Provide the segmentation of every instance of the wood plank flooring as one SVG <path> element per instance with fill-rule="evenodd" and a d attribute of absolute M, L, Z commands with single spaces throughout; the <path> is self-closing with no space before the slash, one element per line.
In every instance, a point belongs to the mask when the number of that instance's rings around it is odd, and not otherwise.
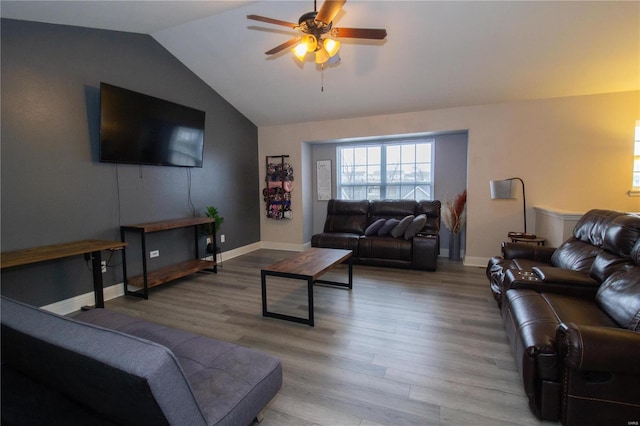
<path fill-rule="evenodd" d="M 544 425 L 531 414 L 496 304 L 492 298 L 483 268 L 465 267 L 458 263 L 439 258 L 437 272 L 416 271 L 354 265 L 354 290 L 316 285 L 314 291 L 315 327 L 261 316 L 260 269 L 287 257 L 291 251 L 258 250 L 224 262 L 217 274 L 201 273 L 152 289 L 148 300 L 125 296 L 105 302 L 106 308 L 174 327 L 268 352 L 278 356 L 283 364 L 284 382 L 281 390 L 264 412 L 262 426 L 313 425 Z M 306 317 L 306 283 L 268 277 L 269 310 Z M 323 278 L 345 281 L 347 266 L 340 266 L 326 273 Z"/>

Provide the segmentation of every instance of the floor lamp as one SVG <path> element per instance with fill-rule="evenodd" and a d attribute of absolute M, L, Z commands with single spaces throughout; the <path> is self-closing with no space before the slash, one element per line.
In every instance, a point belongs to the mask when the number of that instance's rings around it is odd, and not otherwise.
<path fill-rule="evenodd" d="M 524 232 L 524 233 L 509 232 L 509 236 L 515 236 L 523 238 L 537 238 L 534 234 L 527 233 L 526 206 L 525 183 L 520 177 L 516 177 L 500 180 L 490 180 L 491 199 L 513 199 L 517 198 L 515 194 L 515 185 L 514 181 L 518 180 L 522 184 L 523 202 Z"/>

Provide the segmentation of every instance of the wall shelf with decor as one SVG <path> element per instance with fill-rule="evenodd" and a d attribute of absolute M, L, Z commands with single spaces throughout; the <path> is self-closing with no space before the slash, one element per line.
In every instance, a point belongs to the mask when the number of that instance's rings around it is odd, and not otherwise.
<path fill-rule="evenodd" d="M 277 155 L 275 156 L 266 156 L 265 185 L 263 192 L 266 214 L 267 218 L 278 220 L 281 219 L 292 219 L 291 200 L 291 192 L 293 188 L 293 169 L 289 163 L 284 160 L 290 156 L 286 155 Z"/>

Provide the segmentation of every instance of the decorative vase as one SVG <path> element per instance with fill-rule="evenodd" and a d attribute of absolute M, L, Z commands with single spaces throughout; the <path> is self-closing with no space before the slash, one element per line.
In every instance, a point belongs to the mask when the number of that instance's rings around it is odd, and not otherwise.
<path fill-rule="evenodd" d="M 460 261 L 461 259 L 460 251 L 461 247 L 461 237 L 460 233 L 450 233 L 449 242 L 449 254 L 448 256 L 450 260 L 455 261 Z"/>

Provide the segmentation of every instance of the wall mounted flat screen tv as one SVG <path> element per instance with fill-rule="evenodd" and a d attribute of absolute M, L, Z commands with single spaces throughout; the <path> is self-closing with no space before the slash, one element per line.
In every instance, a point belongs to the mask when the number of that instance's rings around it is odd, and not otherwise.
<path fill-rule="evenodd" d="M 129 90 L 102 82 L 100 86 L 100 162 L 193 167 L 202 167 L 203 160 L 205 112 L 175 103 Z"/>

